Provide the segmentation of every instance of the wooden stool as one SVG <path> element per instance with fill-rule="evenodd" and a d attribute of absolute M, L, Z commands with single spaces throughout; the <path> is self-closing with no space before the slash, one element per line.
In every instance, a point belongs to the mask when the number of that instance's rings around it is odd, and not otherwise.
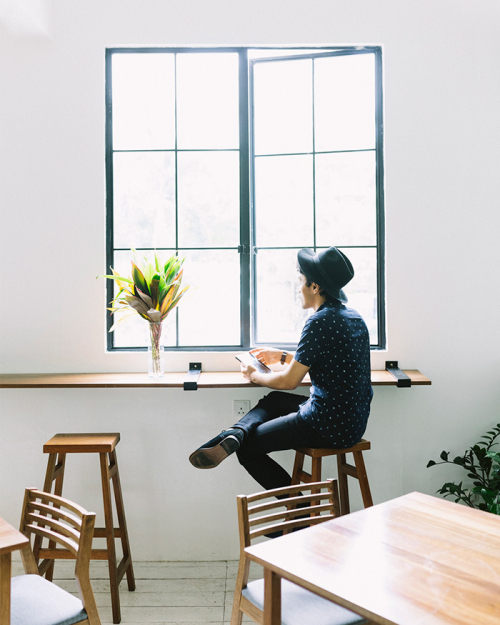
<path fill-rule="evenodd" d="M 337 463 L 340 498 L 340 509 L 341 515 L 348 514 L 350 510 L 347 475 L 358 479 L 365 509 L 374 505 L 372 499 L 362 452 L 371 448 L 370 442 L 363 439 L 351 448 L 343 449 L 318 449 L 305 447 L 296 449 L 296 453 L 292 477 L 292 485 L 302 483 L 321 482 L 321 466 L 323 457 L 337 455 Z M 311 473 L 304 472 L 303 467 L 305 455 L 311 457 Z M 355 467 L 346 463 L 346 453 L 353 453 Z"/>
<path fill-rule="evenodd" d="M 104 528 L 94 528 L 94 538 L 106 538 L 107 549 L 91 549 L 91 559 L 108 560 L 113 618 L 113 623 L 121 623 L 119 584 L 126 573 L 129 591 L 135 590 L 135 582 L 127 530 L 115 448 L 120 439 L 120 433 L 104 433 L 102 434 L 57 434 L 43 446 L 43 453 L 49 453 L 47 469 L 43 491 L 51 494 L 52 484 L 55 480 L 54 494 L 62 496 L 66 453 L 99 453 L 104 507 Z M 41 576 L 45 573 L 47 580 L 52 581 L 54 560 L 58 558 L 71 559 L 71 554 L 61 549 L 62 554 L 54 552 L 54 559 L 45 559 L 39 566 Z M 112 482 L 118 520 L 118 528 L 114 528 L 111 493 L 111 480 Z M 115 538 L 120 538 L 123 554 L 121 562 L 117 565 L 115 545 Z M 38 564 L 41 540 L 38 536 L 33 547 L 35 558 Z M 55 543 L 49 543 L 49 549 L 55 547 Z"/>

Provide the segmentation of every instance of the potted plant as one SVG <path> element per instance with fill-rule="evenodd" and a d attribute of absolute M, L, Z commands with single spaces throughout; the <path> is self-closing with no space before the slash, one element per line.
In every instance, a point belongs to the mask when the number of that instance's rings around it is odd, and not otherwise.
<path fill-rule="evenodd" d="M 500 452 L 492 448 L 498 444 L 497 439 L 500 435 L 500 424 L 498 424 L 480 438 L 483 439 L 465 451 L 463 455 L 449 460 L 450 452 L 443 451 L 440 455 L 442 462 L 428 461 L 427 468 L 440 464 L 454 464 L 462 467 L 472 482 L 472 487 L 465 487 L 462 480 L 459 484 L 452 482 L 445 483 L 437 492 L 445 497 L 455 497 L 455 502 L 461 502 L 471 507 L 490 512 L 500 516 Z"/>
<path fill-rule="evenodd" d="M 153 262 L 144 255 L 141 259 L 136 251 L 132 249 L 133 256 L 131 276 L 126 278 L 120 275 L 112 268 L 112 275 L 101 276 L 115 281 L 119 289 L 117 294 L 110 303 L 111 314 L 121 311 L 126 311 L 130 313 L 123 316 L 110 328 L 110 332 L 136 314 L 142 317 L 149 325 L 150 344 L 148 350 L 150 355 L 149 362 L 149 373 L 151 377 L 160 377 L 163 373 L 161 354 L 163 349 L 161 342 L 162 323 L 179 302 L 188 289 L 189 285 L 181 289 L 184 259 L 174 255 L 162 262 L 155 250 Z"/>

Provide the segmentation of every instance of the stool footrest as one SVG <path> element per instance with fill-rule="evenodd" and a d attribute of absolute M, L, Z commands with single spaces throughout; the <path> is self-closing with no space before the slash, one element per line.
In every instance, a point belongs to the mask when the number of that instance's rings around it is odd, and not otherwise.
<path fill-rule="evenodd" d="M 105 538 L 107 537 L 106 528 L 94 528 L 94 538 Z M 120 528 L 113 528 L 114 537 L 117 538 L 121 538 L 122 536 L 122 532 Z"/>
<path fill-rule="evenodd" d="M 353 466 L 346 463 L 343 463 L 339 465 L 339 467 L 343 473 L 345 473 L 352 477 L 357 478 L 358 478 L 358 473 L 357 468 Z"/>
<path fill-rule="evenodd" d="M 131 564 L 131 557 L 129 556 L 127 557 L 123 557 L 117 568 L 117 572 L 118 584 L 121 582 L 128 568 Z"/>
<path fill-rule="evenodd" d="M 298 479 L 302 482 L 307 483 L 312 482 L 312 478 L 311 474 L 303 470 L 301 470 L 298 475 Z"/>
<path fill-rule="evenodd" d="M 52 481 L 53 481 L 62 474 L 64 473 L 64 463 L 61 463 L 61 462 L 56 465 L 52 474 Z"/>
<path fill-rule="evenodd" d="M 73 560 L 77 558 L 69 551 L 59 548 L 45 548 L 39 550 L 39 557 L 49 562 L 53 560 Z M 107 549 L 91 549 L 91 560 L 108 560 L 108 553 Z M 43 561 L 39 568 L 40 571 L 45 563 Z M 44 573 L 40 572 L 41 575 Z"/>

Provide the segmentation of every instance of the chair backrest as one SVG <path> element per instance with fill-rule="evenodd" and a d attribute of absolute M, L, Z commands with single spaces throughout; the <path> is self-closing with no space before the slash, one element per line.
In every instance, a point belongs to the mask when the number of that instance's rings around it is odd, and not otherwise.
<path fill-rule="evenodd" d="M 253 540 L 259 537 L 281 532 L 285 534 L 296 529 L 307 527 L 337 517 L 339 513 L 339 500 L 337 480 L 331 479 L 325 481 L 293 486 L 261 492 L 246 496 L 237 496 L 240 537 L 240 546 L 242 550 L 251 545 Z"/>
<path fill-rule="evenodd" d="M 81 599 L 91 625 L 101 625 L 90 581 L 89 570 L 95 519 L 95 513 L 87 511 L 79 505 L 61 497 L 40 491 L 34 488 L 26 488 L 23 509 L 21 517 L 20 531 L 31 539 L 32 534 L 49 540 L 48 548 L 40 549 L 39 556 L 47 559 L 38 566 L 36 562 L 30 545 L 21 552 L 24 568 L 27 574 L 40 574 L 44 564 L 65 554 L 69 551 L 76 560 L 75 575 Z"/>
<path fill-rule="evenodd" d="M 325 481 L 298 485 L 261 492 L 246 496 L 241 495 L 237 497 L 240 545 L 240 558 L 235 590 L 231 623 L 235 625 L 241 625 L 243 611 L 257 622 L 263 622 L 263 613 L 248 602 L 241 594 L 248 582 L 250 566 L 250 561 L 246 556 L 244 549 L 252 544 L 255 539 L 264 536 L 270 537 L 318 524 L 337 517 L 340 513 L 337 479 L 330 479 Z"/>

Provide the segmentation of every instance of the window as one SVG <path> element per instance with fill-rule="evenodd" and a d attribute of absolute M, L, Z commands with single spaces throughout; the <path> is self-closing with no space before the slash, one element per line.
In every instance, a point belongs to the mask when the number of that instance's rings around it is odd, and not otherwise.
<path fill-rule="evenodd" d="M 380 47 L 352 48 L 324 47 L 315 49 L 238 48 L 116 49 L 107 50 L 106 69 L 107 266 L 128 275 L 132 247 L 148 255 L 156 249 L 159 254 L 186 256 L 185 280 L 196 286 L 164 324 L 165 348 L 191 350 L 235 350 L 265 344 L 294 349 L 307 313 L 298 306 L 296 252 L 305 246 L 318 250 L 335 244 L 351 258 L 357 275 L 346 288 L 350 304 L 364 316 L 370 331 L 372 349 L 385 347 L 381 53 Z M 146 344 L 146 324 L 138 317 L 108 335 L 108 349 L 142 349 Z M 112 300 L 114 284 L 109 280 L 107 300 Z"/>

